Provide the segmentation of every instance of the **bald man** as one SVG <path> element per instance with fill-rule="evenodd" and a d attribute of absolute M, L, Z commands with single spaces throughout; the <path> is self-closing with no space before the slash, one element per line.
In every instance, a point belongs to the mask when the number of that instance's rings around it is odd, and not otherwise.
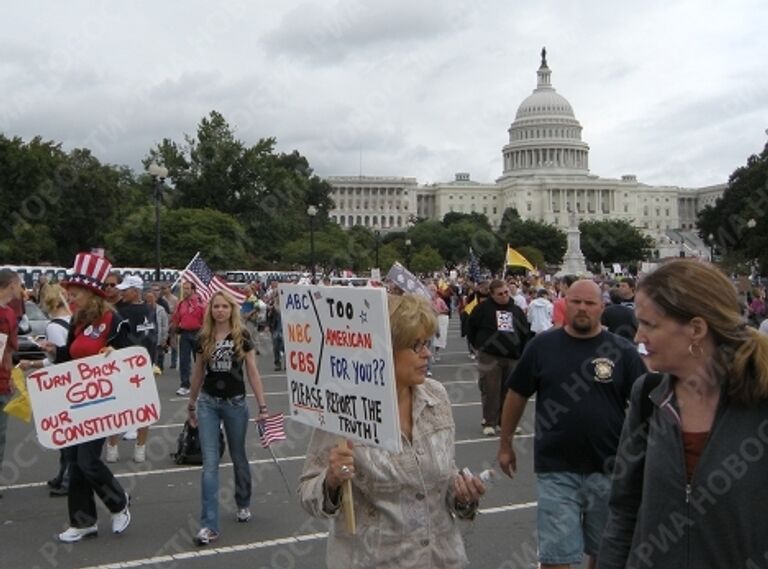
<path fill-rule="evenodd" d="M 507 380 L 498 458 L 502 470 L 511 478 L 517 467 L 512 438 L 529 398 L 536 393 L 534 456 L 534 469 L 537 475 L 538 502 L 537 515 L 539 561 L 543 569 L 565 568 L 582 563 L 583 554 L 590 556 L 589 567 L 594 569 L 601 536 L 607 518 L 611 471 L 633 382 L 646 371 L 635 345 L 601 327 L 603 304 L 600 288 L 593 281 L 581 280 L 572 284 L 566 294 L 566 326 L 538 334 L 527 346 L 514 371 Z"/>

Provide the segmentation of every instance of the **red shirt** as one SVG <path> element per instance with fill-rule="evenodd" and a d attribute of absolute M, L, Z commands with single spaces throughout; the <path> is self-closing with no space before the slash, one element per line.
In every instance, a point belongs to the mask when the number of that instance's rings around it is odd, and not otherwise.
<path fill-rule="evenodd" d="M 688 482 L 691 481 L 693 473 L 703 451 L 704 447 L 710 432 L 693 433 L 695 432 L 683 432 L 683 439 L 685 454 L 687 477 Z"/>
<path fill-rule="evenodd" d="M 178 303 L 177 308 L 172 317 L 172 322 L 179 330 L 190 331 L 197 331 L 202 327 L 205 309 L 205 305 L 199 295 L 194 294 L 185 298 Z"/>
<path fill-rule="evenodd" d="M 11 372 L 13 365 L 12 358 L 12 354 L 18 347 L 18 338 L 17 334 L 18 326 L 16 312 L 9 306 L 0 306 L 0 333 L 8 336 L 7 341 L 0 365 L 0 394 L 7 394 L 12 391 L 10 382 Z"/>
<path fill-rule="evenodd" d="M 112 321 L 115 313 L 110 310 L 104 313 L 101 317 L 94 322 L 86 326 L 80 324 L 75 327 L 74 332 L 74 338 L 72 342 L 69 346 L 69 354 L 72 359 L 77 359 L 92 356 L 98 354 L 100 350 L 107 346 L 110 335 L 112 331 Z"/>
<path fill-rule="evenodd" d="M 553 324 L 557 326 L 563 326 L 567 323 L 566 312 L 566 299 L 563 297 L 555 300 L 553 304 Z"/>

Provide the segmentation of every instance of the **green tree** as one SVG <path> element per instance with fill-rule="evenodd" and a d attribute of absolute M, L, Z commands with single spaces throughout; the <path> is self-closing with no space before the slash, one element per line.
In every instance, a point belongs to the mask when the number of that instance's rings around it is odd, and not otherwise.
<path fill-rule="evenodd" d="M 154 161 L 165 164 L 175 189 L 177 207 L 197 208 L 208 207 L 233 215 L 245 229 L 253 250 L 259 250 L 256 259 L 272 262 L 280 260 L 282 245 L 308 229 L 307 206 L 313 205 L 319 208 L 315 221 L 318 228 L 327 223 L 327 212 L 333 205 L 329 196 L 330 185 L 313 174 L 307 160 L 296 151 L 278 154 L 274 149 L 276 142 L 274 138 L 263 138 L 251 147 L 236 138 L 230 126 L 220 113 L 213 111 L 201 120 L 194 137 L 187 135 L 182 144 L 166 139 L 151 151 L 144 164 Z"/>
<path fill-rule="evenodd" d="M 601 263 L 608 264 L 615 263 L 628 264 L 633 263 L 649 258 L 654 242 L 625 220 L 605 220 L 603 221 L 584 221 L 579 224 L 581 249 L 587 261 L 594 265 Z"/>
<path fill-rule="evenodd" d="M 436 271 L 442 269 L 444 266 L 443 260 L 437 250 L 430 246 L 426 245 L 418 250 L 413 256 L 411 263 L 412 270 L 417 273 L 426 273 Z"/>
<path fill-rule="evenodd" d="M 509 245 L 518 250 L 525 246 L 534 247 L 540 250 L 547 264 L 557 265 L 561 263 L 566 250 L 567 241 L 565 233 L 553 225 L 533 220 L 524 220 L 514 216 L 515 211 L 509 209 L 504 212 L 508 222 L 503 222 L 498 234 L 505 244 Z"/>
<path fill-rule="evenodd" d="M 738 168 L 732 173 L 722 197 L 717 200 L 714 206 L 707 206 L 699 213 L 698 222 L 699 235 L 711 245 L 715 246 L 719 253 L 724 256 L 725 263 L 737 267 L 738 263 L 758 259 L 761 272 L 768 270 L 768 220 L 766 216 L 768 209 L 768 143 L 759 155 L 753 155 L 748 158 L 746 165 Z"/>
<path fill-rule="evenodd" d="M 247 242 L 244 229 L 231 215 L 209 209 L 178 209 L 161 211 L 161 254 L 163 267 L 184 268 L 198 251 L 213 270 L 247 267 L 253 261 L 246 246 Z M 127 217 L 122 225 L 107 235 L 106 242 L 113 263 L 126 266 L 155 266 L 155 239 L 154 208 L 147 206 L 136 211 Z"/>

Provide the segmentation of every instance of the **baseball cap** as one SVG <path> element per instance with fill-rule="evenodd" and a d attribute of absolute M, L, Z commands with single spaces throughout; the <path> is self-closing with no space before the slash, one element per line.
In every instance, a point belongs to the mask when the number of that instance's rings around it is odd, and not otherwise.
<path fill-rule="evenodd" d="M 119 290 L 126 290 L 130 288 L 136 288 L 142 290 L 144 285 L 143 280 L 138 276 L 132 275 L 128 275 L 123 279 L 122 283 L 118 284 L 116 288 Z"/>

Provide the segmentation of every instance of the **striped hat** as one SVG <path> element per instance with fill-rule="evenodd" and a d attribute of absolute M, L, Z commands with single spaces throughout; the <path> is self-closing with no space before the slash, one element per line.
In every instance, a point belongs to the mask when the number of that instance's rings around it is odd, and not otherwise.
<path fill-rule="evenodd" d="M 71 272 L 61 284 L 66 287 L 71 286 L 76 286 L 84 288 L 102 297 L 105 297 L 104 288 L 104 280 L 111 270 L 112 266 L 109 260 L 104 257 L 91 253 L 81 252 L 75 257 L 74 266 Z"/>

